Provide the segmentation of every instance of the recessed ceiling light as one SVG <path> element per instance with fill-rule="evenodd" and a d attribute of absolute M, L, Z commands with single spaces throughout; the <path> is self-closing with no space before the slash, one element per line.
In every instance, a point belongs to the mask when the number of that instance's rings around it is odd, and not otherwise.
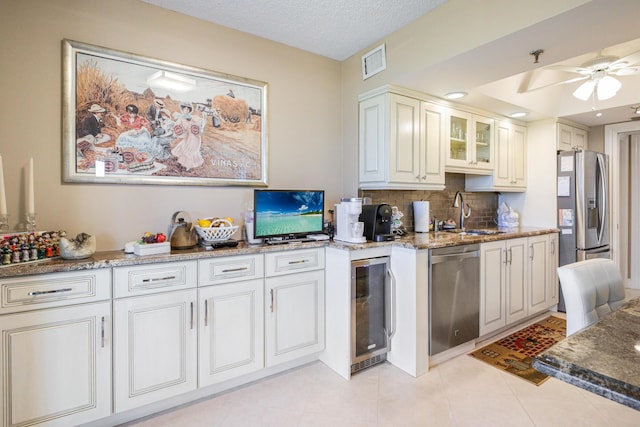
<path fill-rule="evenodd" d="M 597 112 L 596 115 L 596 117 L 600 117 L 604 114 L 601 112 Z"/>
<path fill-rule="evenodd" d="M 460 92 L 452 92 L 445 95 L 445 98 L 450 99 L 457 99 L 465 97 L 467 94 L 468 93 L 464 92 L 458 91 Z"/>
<path fill-rule="evenodd" d="M 526 116 L 529 113 L 523 112 L 514 112 L 510 114 L 510 117 L 514 118 L 518 118 Z"/>

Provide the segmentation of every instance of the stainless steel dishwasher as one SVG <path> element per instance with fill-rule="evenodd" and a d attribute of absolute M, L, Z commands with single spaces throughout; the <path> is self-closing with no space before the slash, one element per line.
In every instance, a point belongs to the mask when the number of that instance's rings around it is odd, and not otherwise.
<path fill-rule="evenodd" d="M 429 355 L 434 355 L 451 348 L 469 341 L 479 336 L 480 264 L 480 247 L 477 243 L 443 248 L 431 249 L 429 255 Z"/>

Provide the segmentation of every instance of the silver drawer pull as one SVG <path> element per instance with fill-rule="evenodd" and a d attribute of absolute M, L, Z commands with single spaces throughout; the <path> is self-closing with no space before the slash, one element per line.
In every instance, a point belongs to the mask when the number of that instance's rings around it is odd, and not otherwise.
<path fill-rule="evenodd" d="M 35 296 L 49 294 L 59 293 L 64 292 L 68 292 L 74 290 L 71 288 L 62 288 L 64 289 L 60 289 L 45 291 L 36 291 L 30 292 L 29 291 L 28 296 Z"/>
<path fill-rule="evenodd" d="M 289 261 L 288 263 L 289 265 L 300 264 L 308 263 L 310 261 L 307 259 L 301 259 L 303 260 Z"/>
<path fill-rule="evenodd" d="M 153 278 L 143 279 L 142 281 L 143 283 L 159 281 L 172 280 L 176 279 L 176 276 L 165 276 L 167 277 L 157 278 Z"/>
<path fill-rule="evenodd" d="M 223 273 L 237 272 L 242 271 L 248 271 L 248 268 L 246 267 L 241 267 L 237 268 L 233 268 L 227 269 L 222 270 Z"/>

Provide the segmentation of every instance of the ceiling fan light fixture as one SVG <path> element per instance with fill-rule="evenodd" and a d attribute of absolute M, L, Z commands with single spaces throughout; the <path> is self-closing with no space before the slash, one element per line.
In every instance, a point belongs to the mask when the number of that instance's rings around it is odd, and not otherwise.
<path fill-rule="evenodd" d="M 597 88 L 597 95 L 599 100 L 606 100 L 611 98 L 616 95 L 616 94 L 622 85 L 620 81 L 610 76 L 605 76 L 598 81 Z"/>
<path fill-rule="evenodd" d="M 573 92 L 573 96 L 585 102 L 591 95 L 596 84 L 596 80 L 588 80 L 582 84 Z"/>

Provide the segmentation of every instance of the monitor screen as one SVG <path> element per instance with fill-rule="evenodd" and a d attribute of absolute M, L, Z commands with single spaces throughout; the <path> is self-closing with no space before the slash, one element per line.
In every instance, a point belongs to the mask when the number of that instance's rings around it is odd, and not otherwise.
<path fill-rule="evenodd" d="M 324 190 L 254 190 L 254 238 L 286 237 L 294 238 L 322 232 L 323 228 Z"/>

